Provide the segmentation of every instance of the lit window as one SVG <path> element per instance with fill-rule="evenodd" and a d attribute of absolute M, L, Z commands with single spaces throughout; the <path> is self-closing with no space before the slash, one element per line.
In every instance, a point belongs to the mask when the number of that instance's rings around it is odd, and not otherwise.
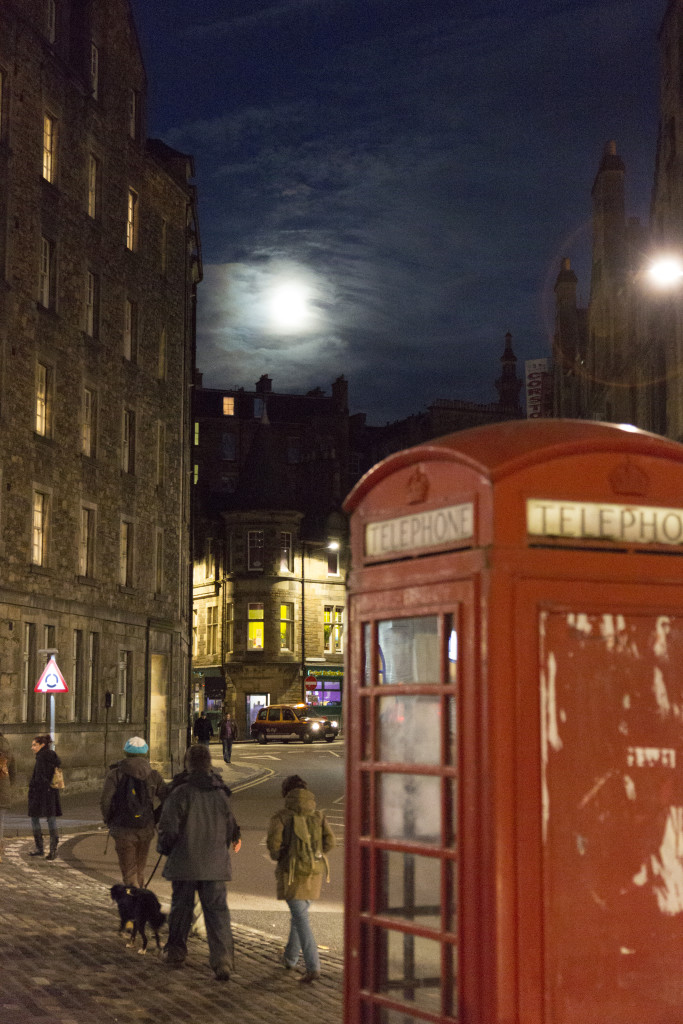
<path fill-rule="evenodd" d="M 138 134 L 139 108 L 139 93 L 135 90 L 131 89 L 128 94 L 128 134 L 131 139 L 136 139 Z"/>
<path fill-rule="evenodd" d="M 248 650 L 261 650 L 264 646 L 264 607 L 263 603 L 248 603 L 248 639 L 247 646 Z"/>
<path fill-rule="evenodd" d="M 248 569 L 255 571 L 262 571 L 264 566 L 264 532 L 261 530 L 250 530 L 248 533 Z"/>
<path fill-rule="evenodd" d="M 128 189 L 127 210 L 126 235 L 126 247 L 131 251 L 136 251 L 138 242 L 139 210 L 139 198 L 137 192 L 132 189 Z"/>
<path fill-rule="evenodd" d="M 96 418 L 96 392 L 92 389 L 85 387 L 83 391 L 82 424 L 82 442 L 81 446 L 82 454 L 88 457 L 94 456 L 95 452 Z"/>
<path fill-rule="evenodd" d="M 32 564 L 41 566 L 45 565 L 47 540 L 48 495 L 39 491 L 34 491 L 33 498 L 32 525 Z"/>
<path fill-rule="evenodd" d="M 50 44 L 54 44 L 56 40 L 56 26 L 57 22 L 56 13 L 56 0 L 47 0 L 46 9 L 46 30 L 47 38 Z"/>
<path fill-rule="evenodd" d="M 283 532 L 280 533 L 280 572 L 286 572 L 291 573 L 293 569 L 292 535 L 291 532 Z"/>
<path fill-rule="evenodd" d="M 223 396 L 223 415 L 228 416 L 234 416 L 234 397 L 228 396 Z"/>
<path fill-rule="evenodd" d="M 199 475 L 199 468 L 198 464 L 194 464 L 193 471 L 193 484 L 197 484 L 198 483 Z"/>
<path fill-rule="evenodd" d="M 120 526 L 119 572 L 119 585 L 126 587 L 132 587 L 133 548 L 133 523 L 122 519 Z"/>
<path fill-rule="evenodd" d="M 122 438 L 121 461 L 121 468 L 123 472 L 132 474 L 134 470 L 135 442 L 135 414 L 133 410 L 126 409 L 123 411 L 122 424 Z"/>
<path fill-rule="evenodd" d="M 94 574 L 94 553 L 95 531 L 95 510 L 89 507 L 83 506 L 81 509 L 81 523 L 79 553 L 79 574 L 84 577 L 92 577 Z"/>
<path fill-rule="evenodd" d="M 325 606 L 324 611 L 324 652 L 338 654 L 342 653 L 343 617 L 343 606 Z"/>
<path fill-rule="evenodd" d="M 44 179 L 51 183 L 55 183 L 56 173 L 56 159 L 57 127 L 56 120 L 51 115 L 45 114 L 43 124 L 43 169 L 42 174 Z"/>
<path fill-rule="evenodd" d="M 280 603 L 280 650 L 293 651 L 294 611 L 294 606 L 290 603 Z"/>
<path fill-rule="evenodd" d="M 35 432 L 39 435 L 45 437 L 51 436 L 52 424 L 53 389 L 53 369 L 46 364 L 38 362 L 36 368 L 35 409 Z"/>
<path fill-rule="evenodd" d="M 90 153 L 88 167 L 88 182 L 87 211 L 89 218 L 96 219 L 98 212 L 100 167 L 98 159 Z"/>
<path fill-rule="evenodd" d="M 91 42 L 90 55 L 90 77 L 91 95 L 96 100 L 98 99 L 99 87 L 99 50 L 97 46 Z"/>
<path fill-rule="evenodd" d="M 138 320 L 138 306 L 137 302 L 126 299 L 124 307 L 123 355 L 124 359 L 132 362 L 136 362 L 137 354 Z"/>
<path fill-rule="evenodd" d="M 217 651 L 218 625 L 218 609 L 217 605 L 211 605 L 207 607 L 207 628 L 206 651 L 206 655 L 215 655 Z"/>
<path fill-rule="evenodd" d="M 197 446 L 199 445 L 199 422 L 195 420 L 194 425 L 194 445 Z"/>
<path fill-rule="evenodd" d="M 85 295 L 85 332 L 89 337 L 96 338 L 98 335 L 99 317 L 99 280 L 97 276 L 91 272 L 86 272 Z"/>
<path fill-rule="evenodd" d="M 163 566 L 164 560 L 164 541 L 163 530 L 157 529 L 155 535 L 154 562 L 154 593 L 161 594 L 163 590 L 164 578 Z"/>
<path fill-rule="evenodd" d="M 167 375 L 167 339 L 166 328 L 162 328 L 159 337 L 158 367 L 157 372 L 157 376 L 159 380 L 165 380 Z"/>
<path fill-rule="evenodd" d="M 55 274 L 54 259 L 54 250 L 53 243 L 45 237 L 41 237 L 41 247 L 39 277 L 39 291 L 38 300 L 40 305 L 47 309 L 52 308 L 54 296 L 54 278 Z"/>
<path fill-rule="evenodd" d="M 157 486 L 162 487 L 165 481 L 166 428 L 164 422 L 158 421 L 157 426 L 157 463 L 156 480 Z"/>

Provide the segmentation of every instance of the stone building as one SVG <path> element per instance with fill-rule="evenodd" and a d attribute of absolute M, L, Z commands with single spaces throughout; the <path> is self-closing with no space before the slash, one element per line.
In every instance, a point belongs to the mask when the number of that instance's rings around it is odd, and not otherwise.
<path fill-rule="evenodd" d="M 660 31 L 660 120 L 649 227 L 625 214 L 625 165 L 613 140 L 606 145 L 592 190 L 593 239 L 590 294 L 587 310 L 577 307 L 577 279 L 568 259 L 563 260 L 555 286 L 556 322 L 553 348 L 555 415 L 629 423 L 683 441 L 683 295 L 680 270 L 671 279 L 657 282 L 651 273 L 661 258 L 674 259 L 683 267 L 683 94 L 680 87 L 680 70 L 683 57 L 683 0 L 669 0 Z"/>
<path fill-rule="evenodd" d="M 168 771 L 185 747 L 188 706 L 191 582 L 187 564 L 190 522 L 190 388 L 193 376 L 195 292 L 201 273 L 192 159 L 145 136 L 146 77 L 128 0 L 4 0 L 0 12 L 0 728 L 12 742 L 23 772 L 31 767 L 30 739 L 50 728 L 50 703 L 54 699 L 56 740 L 70 786 L 84 785 L 120 752 L 125 738 L 136 733 L 148 737 L 152 759 Z M 70 692 L 52 698 L 33 691 L 49 651 L 53 650 Z"/>
<path fill-rule="evenodd" d="M 259 707 L 267 703 L 298 702 L 305 696 L 305 679 L 314 676 L 318 687 L 308 697 L 319 702 L 339 700 L 342 694 L 345 581 L 347 566 L 346 521 L 339 507 L 350 486 L 350 436 L 346 381 L 341 376 L 333 383 L 331 397 L 318 388 L 304 395 L 274 393 L 270 378 L 263 375 L 253 391 L 195 388 L 195 515 L 193 657 L 196 708 L 223 706 L 233 713 L 243 736 Z"/>

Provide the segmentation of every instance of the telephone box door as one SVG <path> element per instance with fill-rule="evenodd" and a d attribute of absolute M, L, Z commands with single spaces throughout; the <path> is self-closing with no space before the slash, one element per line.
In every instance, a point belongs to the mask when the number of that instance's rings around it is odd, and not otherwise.
<path fill-rule="evenodd" d="M 473 715 L 467 682 L 473 678 L 473 597 L 475 585 L 472 581 L 408 587 L 400 591 L 362 593 L 352 597 L 353 649 L 359 686 L 351 690 L 351 720 L 361 724 L 347 739 L 347 756 L 351 771 L 348 830 L 361 838 L 346 869 L 364 882 L 353 890 L 357 906 L 347 906 L 347 947 L 350 951 L 350 975 L 346 984 L 361 996 L 361 1021 L 376 1024 L 417 1024 L 418 1020 L 458 1021 L 462 987 L 472 975 L 463 956 L 460 938 L 465 920 L 477 921 L 476 884 L 469 886 L 470 903 L 464 905 L 460 887 L 464 863 L 476 864 L 470 851 L 471 835 L 463 825 L 463 817 L 474 805 L 471 783 L 461 766 L 476 755 L 475 731 L 463 723 Z M 428 1015 L 413 1017 L 412 1010 Z"/>
<path fill-rule="evenodd" d="M 680 587 L 525 582 L 517 587 L 517 636 L 538 635 L 537 666 L 532 651 L 519 647 L 519 679 L 533 683 L 538 699 L 530 700 L 531 692 L 519 695 L 520 731 L 519 795 L 520 893 L 538 895 L 525 901 L 520 948 L 541 950 L 543 985 L 530 988 L 533 1003 L 543 992 L 544 1006 L 523 1005 L 520 1019 L 541 1019 L 550 1024 L 572 1024 L 579 1019 L 631 1024 L 637 1020 L 669 1023 L 673 1009 L 683 1007 L 683 976 L 680 971 L 681 925 L 683 910 L 683 604 Z M 534 833 L 541 857 L 529 857 L 529 838 Z M 539 758 L 528 754 L 540 735 Z"/>

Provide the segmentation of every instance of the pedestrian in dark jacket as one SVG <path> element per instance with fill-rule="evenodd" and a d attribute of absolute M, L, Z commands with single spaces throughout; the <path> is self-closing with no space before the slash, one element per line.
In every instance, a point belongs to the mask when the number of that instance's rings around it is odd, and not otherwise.
<path fill-rule="evenodd" d="M 231 764 L 231 754 L 233 743 L 238 737 L 238 731 L 236 723 L 232 718 L 230 713 L 226 713 L 220 728 L 219 737 L 223 746 L 223 756 L 225 763 Z"/>
<path fill-rule="evenodd" d="M 4 835 L 5 815 L 11 804 L 11 791 L 16 775 L 15 759 L 9 743 L 4 734 L 0 732 L 0 862 L 4 851 Z"/>
<path fill-rule="evenodd" d="M 198 743 L 208 746 L 211 738 L 215 734 L 210 719 L 207 719 L 206 712 L 202 711 L 199 717 L 195 722 L 193 728 L 193 735 Z"/>
<path fill-rule="evenodd" d="M 299 981 L 306 983 L 313 982 L 321 976 L 318 947 L 309 920 L 310 901 L 320 897 L 323 879 L 327 866 L 326 855 L 335 845 L 335 837 L 322 811 L 317 811 L 315 797 L 301 777 L 294 775 L 285 778 L 282 784 L 282 793 L 286 805 L 271 818 L 266 841 L 271 858 L 276 861 L 277 898 L 286 900 L 291 913 L 290 932 L 283 959 L 285 967 L 291 969 L 295 967 L 302 952 L 306 971 Z M 314 869 L 307 875 L 299 874 L 289 858 L 288 841 L 295 826 L 295 819 L 299 820 L 313 818 L 320 838 L 320 849 L 314 852 Z"/>
<path fill-rule="evenodd" d="M 48 733 L 34 736 L 31 746 L 35 756 L 35 763 L 28 789 L 28 814 L 31 819 L 35 848 L 28 856 L 43 856 L 44 850 L 42 829 L 40 819 L 47 818 L 50 841 L 50 848 L 46 860 L 55 861 L 59 838 L 56 818 L 62 816 L 59 790 L 52 788 L 51 784 L 56 768 L 61 766 L 61 761 L 55 751 L 51 749 L 52 738 Z"/>
<path fill-rule="evenodd" d="M 105 778 L 100 801 L 102 816 L 114 840 L 124 885 L 144 887 L 148 852 L 154 835 L 156 814 L 166 796 L 166 785 L 159 772 L 151 768 L 148 758 L 149 746 L 142 737 L 131 737 L 124 746 L 125 757 L 111 766 Z M 131 783 L 136 790 L 135 800 L 140 800 L 139 816 L 133 817 L 125 797 Z"/>
<path fill-rule="evenodd" d="M 237 853 L 241 846 L 240 832 L 231 809 L 229 790 L 216 773 L 212 772 L 210 752 L 206 746 L 198 744 L 189 748 L 186 755 L 187 778 L 178 777 L 164 804 L 159 823 L 158 852 L 168 856 L 162 875 L 172 881 L 172 900 L 169 918 L 169 935 L 164 951 L 164 961 L 171 966 L 182 966 L 187 956 L 187 940 L 192 922 L 195 892 L 199 895 L 205 922 L 209 949 L 209 962 L 218 980 L 228 980 L 233 961 L 234 946 L 226 894 L 226 882 L 231 880 L 230 846 Z"/>

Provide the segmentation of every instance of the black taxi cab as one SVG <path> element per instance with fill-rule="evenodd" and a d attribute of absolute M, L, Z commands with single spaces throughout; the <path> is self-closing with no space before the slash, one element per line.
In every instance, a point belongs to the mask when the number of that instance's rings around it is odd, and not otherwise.
<path fill-rule="evenodd" d="M 331 742 L 337 737 L 339 730 L 338 720 L 309 715 L 306 704 L 285 705 L 275 704 L 261 709 L 251 727 L 251 738 L 263 744 L 270 740 L 278 740 L 286 743 L 292 740 L 300 739 L 305 743 L 310 743 L 317 739 Z"/>

